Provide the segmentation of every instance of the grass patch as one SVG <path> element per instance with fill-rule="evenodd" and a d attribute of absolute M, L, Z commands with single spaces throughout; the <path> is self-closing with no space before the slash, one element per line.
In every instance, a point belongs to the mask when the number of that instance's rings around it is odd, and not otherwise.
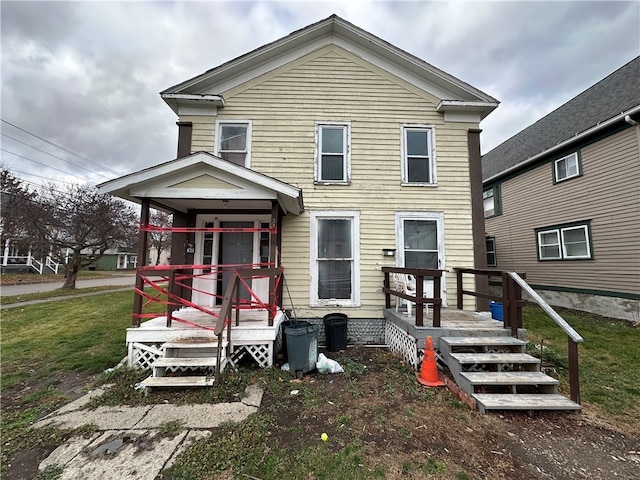
<path fill-rule="evenodd" d="M 628 415 L 640 421 L 640 386 L 636 380 L 637 374 L 640 339 L 640 330 L 621 322 L 594 315 L 561 309 L 557 309 L 562 317 L 585 339 L 579 346 L 579 365 L 581 396 L 583 402 L 594 405 L 612 415 Z M 568 342 L 566 334 L 538 307 L 529 306 L 523 309 L 523 322 L 529 333 L 528 351 L 542 359 L 542 364 L 548 373 L 559 378 L 561 382 L 560 389 L 564 394 L 568 394 Z"/>

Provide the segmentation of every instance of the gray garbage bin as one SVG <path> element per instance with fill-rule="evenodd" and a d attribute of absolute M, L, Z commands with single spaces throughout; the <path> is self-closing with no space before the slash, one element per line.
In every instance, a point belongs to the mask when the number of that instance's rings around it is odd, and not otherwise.
<path fill-rule="evenodd" d="M 319 325 L 311 325 L 309 322 L 293 322 L 285 328 L 285 333 L 290 372 L 293 377 L 301 377 L 303 374 L 315 369 L 318 356 L 318 339 Z"/>

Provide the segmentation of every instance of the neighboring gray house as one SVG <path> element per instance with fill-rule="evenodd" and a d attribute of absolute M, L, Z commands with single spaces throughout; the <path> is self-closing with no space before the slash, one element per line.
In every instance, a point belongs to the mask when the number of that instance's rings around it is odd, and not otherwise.
<path fill-rule="evenodd" d="M 528 282 L 552 305 L 567 307 L 638 322 L 640 318 L 640 126 L 640 59 L 639 56 L 565 104 L 509 139 L 483 156 L 483 195 L 488 264 L 503 270 L 525 271 Z"/>

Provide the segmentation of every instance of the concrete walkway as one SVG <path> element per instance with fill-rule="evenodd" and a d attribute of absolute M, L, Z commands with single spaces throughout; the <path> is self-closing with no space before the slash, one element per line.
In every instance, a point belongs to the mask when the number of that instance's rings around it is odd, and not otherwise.
<path fill-rule="evenodd" d="M 130 406 L 100 407 L 94 410 L 83 409 L 91 399 L 104 393 L 103 389 L 98 389 L 71 403 L 36 423 L 32 428 L 51 426 L 64 429 L 72 429 L 87 425 L 94 425 L 98 430 L 88 438 L 74 437 L 51 453 L 39 466 L 40 471 L 54 465 L 64 468 L 59 480 L 121 480 L 153 480 L 165 469 L 171 466 L 180 452 L 191 443 L 212 434 L 210 430 L 225 422 L 240 422 L 259 409 L 264 391 L 259 386 L 249 385 L 241 402 L 185 405 L 180 406 L 165 404 L 134 407 Z M 167 422 L 180 423 L 177 433 L 166 434 Z"/>
<path fill-rule="evenodd" d="M 48 282 L 44 283 L 37 283 L 10 285 L 1 286 L 0 289 L 2 296 L 25 295 L 23 294 L 46 292 L 56 290 L 62 288 L 62 282 Z M 115 275 L 101 278 L 78 279 L 76 283 L 76 289 L 104 286 L 133 286 L 136 278 L 134 274 L 119 275 Z"/>

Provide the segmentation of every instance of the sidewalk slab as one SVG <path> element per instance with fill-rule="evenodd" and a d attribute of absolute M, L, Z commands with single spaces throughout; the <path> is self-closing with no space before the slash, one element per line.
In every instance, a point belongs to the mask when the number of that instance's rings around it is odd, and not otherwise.
<path fill-rule="evenodd" d="M 84 425 L 94 425 L 100 430 L 126 430 L 134 428 L 152 407 L 150 406 L 144 406 L 132 407 L 128 406 L 106 407 L 102 406 L 94 410 L 86 410 L 72 411 L 61 414 L 48 417 L 34 424 L 32 428 L 41 428 L 45 426 L 50 425 L 65 429 L 73 429 L 78 428 Z"/>
<path fill-rule="evenodd" d="M 207 429 L 214 428 L 225 422 L 239 422 L 244 420 L 251 414 L 257 411 L 257 407 L 248 406 L 240 402 L 231 402 L 233 403 L 181 405 L 179 406 L 168 404 L 164 404 L 154 405 L 147 414 L 136 424 L 136 428 L 140 428 L 149 429 L 158 428 L 170 421 L 177 421 L 182 423 L 186 429 Z"/>

